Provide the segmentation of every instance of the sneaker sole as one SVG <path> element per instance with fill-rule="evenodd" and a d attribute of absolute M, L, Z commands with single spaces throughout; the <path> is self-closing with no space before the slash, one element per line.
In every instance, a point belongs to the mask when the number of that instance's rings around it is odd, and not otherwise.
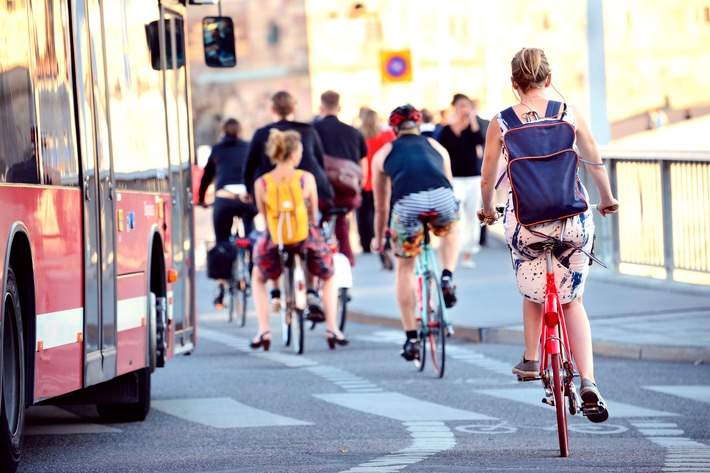
<path fill-rule="evenodd" d="M 538 372 L 524 371 L 514 368 L 512 370 L 512 374 L 523 377 L 537 377 L 541 374 Z"/>
<path fill-rule="evenodd" d="M 582 389 L 580 393 L 582 400 L 583 404 L 591 404 L 598 405 L 600 398 L 594 390 L 586 390 Z M 608 410 L 605 407 L 604 410 L 598 413 L 594 414 L 586 415 L 587 419 L 594 423 L 601 423 L 607 420 L 609 416 Z"/>

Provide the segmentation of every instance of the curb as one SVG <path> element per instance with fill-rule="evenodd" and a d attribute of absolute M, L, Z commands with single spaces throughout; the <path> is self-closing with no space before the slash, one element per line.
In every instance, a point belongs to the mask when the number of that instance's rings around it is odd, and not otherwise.
<path fill-rule="evenodd" d="M 593 351 L 595 355 L 606 357 L 647 361 L 657 361 L 681 363 L 689 363 L 698 365 L 710 362 L 710 347 L 682 346 L 656 345 L 646 345 L 593 339 Z M 465 340 L 471 343 L 524 344 L 523 331 L 509 328 L 484 328 L 456 327 L 455 332 L 455 338 Z M 401 329 L 400 319 L 349 310 L 347 316 L 349 321 L 391 327 Z"/>

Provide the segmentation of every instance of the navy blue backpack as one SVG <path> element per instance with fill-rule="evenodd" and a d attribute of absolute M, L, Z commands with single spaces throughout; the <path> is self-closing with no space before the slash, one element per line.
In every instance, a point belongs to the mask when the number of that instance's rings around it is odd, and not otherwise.
<path fill-rule="evenodd" d="M 561 116 L 557 118 L 562 102 L 549 101 L 545 116 L 541 119 L 523 124 L 511 107 L 501 112 L 501 116 L 508 126 L 508 130 L 503 134 L 503 144 L 507 151 L 507 173 L 513 193 L 514 207 L 517 220 L 523 227 L 567 218 L 583 213 L 589 209 L 577 172 L 580 158 L 574 148 L 576 133 L 574 127 L 562 119 L 567 112 L 566 103 Z"/>

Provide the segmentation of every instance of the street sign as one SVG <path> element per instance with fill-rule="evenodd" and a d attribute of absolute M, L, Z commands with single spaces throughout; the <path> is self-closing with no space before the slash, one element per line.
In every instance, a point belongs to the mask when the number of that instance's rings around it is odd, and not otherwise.
<path fill-rule="evenodd" d="M 410 50 L 401 50 L 397 51 L 381 51 L 381 74 L 383 82 L 409 82 L 412 80 L 411 59 Z"/>

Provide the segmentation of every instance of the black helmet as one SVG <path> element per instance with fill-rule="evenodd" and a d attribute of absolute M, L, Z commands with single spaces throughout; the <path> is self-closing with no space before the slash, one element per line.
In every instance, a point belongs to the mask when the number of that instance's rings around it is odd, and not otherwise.
<path fill-rule="evenodd" d="M 391 112 L 389 119 L 389 124 L 394 128 L 398 128 L 404 123 L 410 121 L 414 122 L 414 124 L 421 122 L 421 112 L 409 104 L 407 104 L 402 106 L 398 107 Z"/>

